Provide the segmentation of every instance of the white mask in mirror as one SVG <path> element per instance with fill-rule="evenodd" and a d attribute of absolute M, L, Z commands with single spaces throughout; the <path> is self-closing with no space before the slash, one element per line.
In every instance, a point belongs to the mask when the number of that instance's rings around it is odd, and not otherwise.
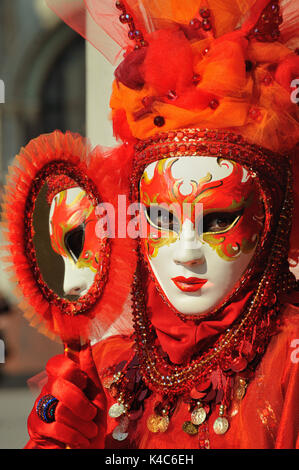
<path fill-rule="evenodd" d="M 55 195 L 51 203 L 49 219 L 49 223 L 50 237 L 53 250 L 57 253 L 62 256 L 65 265 L 64 282 L 63 288 L 65 296 L 75 296 L 80 297 L 86 294 L 92 285 L 99 267 L 99 241 L 96 237 L 95 232 L 95 227 L 97 220 L 95 214 L 95 209 L 86 192 L 79 187 L 75 187 L 60 192 Z"/>
<path fill-rule="evenodd" d="M 181 314 L 196 315 L 208 313 L 221 305 L 224 300 L 233 290 L 245 271 L 254 255 L 260 236 L 263 230 L 264 212 L 255 176 L 250 174 L 245 168 L 236 163 L 211 157 L 193 157 L 168 158 L 153 163 L 147 166 L 140 181 L 140 201 L 143 205 L 142 221 L 147 227 L 147 237 L 142 239 L 143 249 L 146 259 L 157 282 L 170 304 Z"/>

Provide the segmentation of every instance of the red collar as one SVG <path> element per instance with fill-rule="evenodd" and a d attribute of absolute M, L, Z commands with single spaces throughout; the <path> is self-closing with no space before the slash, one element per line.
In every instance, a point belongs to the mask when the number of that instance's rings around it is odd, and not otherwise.
<path fill-rule="evenodd" d="M 190 360 L 192 356 L 198 353 L 209 345 L 221 334 L 231 326 L 241 313 L 245 304 L 253 291 L 248 292 L 242 298 L 230 303 L 218 314 L 216 318 L 206 318 L 199 323 L 191 320 L 183 321 L 175 314 L 163 300 L 157 290 L 153 282 L 150 280 L 148 288 L 148 311 L 151 322 L 156 331 L 158 339 L 162 348 L 168 355 L 170 360 L 174 363 L 181 364 Z"/>

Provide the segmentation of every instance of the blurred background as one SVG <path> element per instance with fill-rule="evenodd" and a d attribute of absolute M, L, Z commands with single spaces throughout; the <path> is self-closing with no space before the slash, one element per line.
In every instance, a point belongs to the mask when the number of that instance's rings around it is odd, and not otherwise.
<path fill-rule="evenodd" d="M 109 98 L 112 80 L 113 68 L 101 55 L 55 16 L 48 8 L 44 0 L 0 0 L 0 79 L 5 87 L 5 99 L 0 101 L 0 200 L 2 197 L 7 169 L 22 146 L 41 133 L 51 132 L 56 129 L 73 131 L 89 137 L 94 145 L 101 143 L 105 146 L 113 145 L 112 129 L 109 119 Z M 29 326 L 18 307 L 19 300 L 14 292 L 14 288 L 5 269 L 6 265 L 1 260 L 0 265 L 0 338 L 5 348 L 4 363 L 0 363 L 0 449 L 18 449 L 23 447 L 28 440 L 26 421 L 35 400 L 35 393 L 28 386 L 27 380 L 43 371 L 49 358 L 62 352 L 62 346 L 48 339 Z M 6 244 L 0 231 L 0 242 Z"/>

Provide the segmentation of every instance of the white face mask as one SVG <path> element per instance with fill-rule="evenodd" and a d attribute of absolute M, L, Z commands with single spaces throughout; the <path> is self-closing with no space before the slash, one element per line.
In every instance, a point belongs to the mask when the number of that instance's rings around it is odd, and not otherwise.
<path fill-rule="evenodd" d="M 150 164 L 145 170 L 140 183 L 140 200 L 146 208 L 143 218 L 143 223 L 147 223 L 148 237 L 143 240 L 143 248 L 152 273 L 169 302 L 179 313 L 192 315 L 207 313 L 220 306 L 226 297 L 231 293 L 252 259 L 263 227 L 264 213 L 254 175 L 249 175 L 246 169 L 235 163 L 210 157 L 181 157 L 164 159 Z"/>
<path fill-rule="evenodd" d="M 50 210 L 49 221 L 49 226 L 51 242 L 53 250 L 62 256 L 65 266 L 64 281 L 63 288 L 65 296 L 81 296 L 85 295 L 93 284 L 98 267 L 99 258 L 98 253 L 98 239 L 96 238 L 95 231 L 96 218 L 94 208 L 85 191 L 79 187 L 75 187 L 56 194 L 52 201 Z"/>

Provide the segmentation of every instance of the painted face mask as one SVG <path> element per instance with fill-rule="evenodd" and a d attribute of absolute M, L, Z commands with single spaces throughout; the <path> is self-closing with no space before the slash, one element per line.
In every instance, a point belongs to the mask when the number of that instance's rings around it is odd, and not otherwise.
<path fill-rule="evenodd" d="M 99 261 L 99 241 L 96 236 L 95 231 L 95 227 L 97 220 L 95 214 L 95 208 L 84 190 L 78 187 L 74 187 L 57 193 L 53 199 L 51 204 L 49 220 L 50 237 L 53 250 L 63 257 L 65 265 L 64 285 L 63 286 L 65 296 L 82 296 L 87 293 L 93 282 L 98 269 Z"/>
<path fill-rule="evenodd" d="M 235 286 L 242 276 L 254 255 L 263 227 L 264 213 L 255 176 L 237 163 L 210 157 L 181 157 L 165 159 L 155 162 L 146 167 L 140 182 L 140 195 L 142 224 L 147 227 L 147 236 L 141 240 L 145 257 L 157 283 L 169 303 L 181 314 L 198 315 L 207 313 L 221 306 L 222 302 L 233 292 Z"/>

